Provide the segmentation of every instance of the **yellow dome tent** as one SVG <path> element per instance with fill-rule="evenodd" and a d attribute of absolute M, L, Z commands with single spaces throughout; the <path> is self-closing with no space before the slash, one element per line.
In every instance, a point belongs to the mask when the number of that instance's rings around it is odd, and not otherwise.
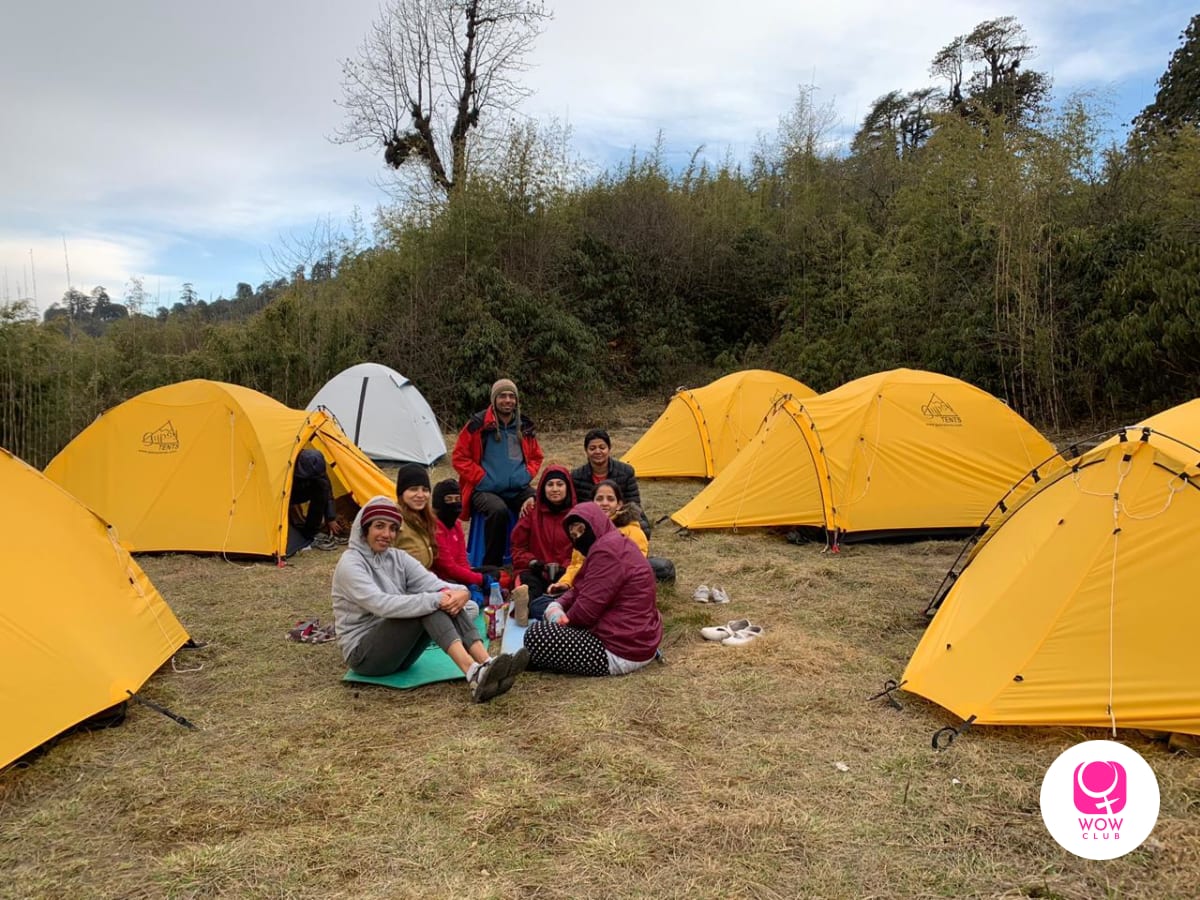
<path fill-rule="evenodd" d="M 65 730 L 129 698 L 189 637 L 140 567 L 117 543 L 102 520 L 46 477 L 6 451 L 0 450 L 0 488 L 13 509 L 35 512 L 32 525 L 9 529 L 5 536 L 6 559 L 0 587 L 0 695 L 6 702 L 4 727 L 0 729 L 0 768 Z"/>
<path fill-rule="evenodd" d="M 858 539 L 908 534 L 945 535 L 972 531 L 1015 482 L 1056 452 L 1050 443 L 1020 416 L 984 390 L 949 376 L 908 369 L 898 369 L 863 377 L 812 399 L 781 399 L 750 444 L 710 484 L 671 518 L 688 529 L 784 525 L 817 528 L 833 533 L 835 542 L 844 534 Z"/>
<path fill-rule="evenodd" d="M 351 442 L 325 410 L 306 412 L 291 409 L 257 391 L 221 382 L 194 379 L 145 392 L 104 413 L 75 438 L 48 465 L 45 473 L 112 524 L 124 545 L 136 552 L 163 551 L 227 552 L 281 557 L 287 554 L 288 506 L 295 458 L 309 444 L 325 456 L 335 497 L 350 494 L 360 507 L 372 496 L 394 492 L 392 481 Z"/>
<path fill-rule="evenodd" d="M 1200 400 L 1195 399 L 1123 430 L 1104 443 L 1049 470 L 983 534 L 958 574 L 949 576 L 935 616 L 907 665 L 901 686 L 979 724 L 999 724 L 1131 727 L 1200 734 L 1200 660 L 1194 646 L 1200 630 L 1200 608 L 1192 594 L 1200 580 L 1200 555 L 1194 546 L 1200 506 Z"/>
<path fill-rule="evenodd" d="M 638 477 L 690 477 L 713 478 L 750 442 L 775 402 L 786 395 L 804 398 L 816 396 L 814 391 L 802 383 L 785 375 L 765 370 L 745 370 L 725 376 L 695 390 L 679 389 L 671 399 L 666 409 L 622 459 L 635 468 Z"/>

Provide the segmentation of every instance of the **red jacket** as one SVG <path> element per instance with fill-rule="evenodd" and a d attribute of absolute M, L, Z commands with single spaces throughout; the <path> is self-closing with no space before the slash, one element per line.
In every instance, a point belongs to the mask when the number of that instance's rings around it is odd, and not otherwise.
<path fill-rule="evenodd" d="M 568 514 L 567 519 L 583 519 L 596 536 L 573 587 L 562 595 L 558 602 L 568 614 L 570 626 L 584 628 L 599 639 L 608 651 L 619 657 L 636 662 L 643 662 L 652 659 L 662 639 L 663 626 L 656 602 L 656 580 L 650 565 L 639 549 L 617 529 L 596 504 L 589 502 L 575 506 Z"/>
<path fill-rule="evenodd" d="M 482 439 L 498 428 L 494 408 L 489 406 L 486 410 L 477 413 L 470 418 L 459 434 L 452 452 L 452 463 L 458 475 L 463 507 L 461 518 L 468 521 L 471 514 L 470 498 L 475 488 L 483 479 L 486 474 L 482 466 L 483 450 Z M 544 457 L 543 452 L 537 439 L 533 421 L 520 414 L 521 445 L 525 463 L 531 480 L 536 477 Z"/>
<path fill-rule="evenodd" d="M 512 532 L 511 539 L 512 561 L 514 571 L 518 572 L 528 569 L 531 562 L 535 559 L 545 563 L 554 562 L 566 567 L 570 562 L 573 547 L 562 523 L 570 509 L 576 505 L 574 488 L 569 471 L 563 466 L 551 465 L 542 473 L 533 507 L 526 515 L 519 518 Z M 552 474 L 556 474 L 566 482 L 567 494 L 561 511 L 557 513 L 548 508 L 545 495 L 545 483 Z"/>
<path fill-rule="evenodd" d="M 455 520 L 453 528 L 448 528 L 438 519 L 435 534 L 437 553 L 432 566 L 433 572 L 445 581 L 458 584 L 481 586 L 483 579 L 482 574 L 470 568 L 466 550 L 466 541 L 461 526 Z"/>

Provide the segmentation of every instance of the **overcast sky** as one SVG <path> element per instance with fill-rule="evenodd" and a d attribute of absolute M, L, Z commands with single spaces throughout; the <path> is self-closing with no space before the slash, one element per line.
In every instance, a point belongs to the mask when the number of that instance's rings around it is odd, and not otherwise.
<path fill-rule="evenodd" d="M 338 226 L 357 206 L 367 220 L 381 201 L 382 155 L 328 142 L 340 121 L 340 60 L 352 55 L 378 11 L 377 0 L 107 0 L 64 0 L 59 3 L 9 3 L 5 11 L 5 49 L 0 55 L 0 268 L 0 302 L 33 296 L 42 310 L 62 297 L 69 284 L 86 291 L 102 284 L 119 301 L 131 276 L 142 276 L 153 306 L 175 302 L 182 282 L 192 282 L 202 299 L 231 296 L 239 280 L 256 285 L 269 277 L 273 251 L 327 218 Z M 1011 2 L 871 0 L 814 3 L 797 0 L 558 0 L 524 77 L 534 92 L 522 109 L 537 120 L 556 118 L 572 126 L 575 152 L 601 168 L 652 146 L 660 129 L 672 158 L 683 159 L 702 144 L 713 157 L 745 158 L 759 133 L 772 133 L 803 85 L 815 86 L 817 104 L 833 103 L 843 134 L 852 133 L 873 100 L 886 92 L 929 86 L 928 61 L 947 43 L 987 19 L 1014 14 L 1038 49 L 1031 66 L 1052 76 L 1055 100 L 1083 88 L 1110 97 L 1114 134 L 1148 102 L 1195 8 L 1178 0 Z"/>

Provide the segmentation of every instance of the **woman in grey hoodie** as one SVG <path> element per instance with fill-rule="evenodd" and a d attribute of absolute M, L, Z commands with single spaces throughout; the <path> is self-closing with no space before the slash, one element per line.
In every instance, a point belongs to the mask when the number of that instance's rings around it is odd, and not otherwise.
<path fill-rule="evenodd" d="M 337 564 L 332 581 L 333 610 L 339 644 L 346 663 L 360 675 L 381 676 L 406 669 L 414 663 L 432 638 L 465 673 L 474 702 L 484 702 L 509 690 L 528 663 L 528 653 L 524 649 L 492 659 L 475 626 L 478 610 L 465 587 L 440 580 L 405 552 L 391 546 L 404 522 L 397 502 L 383 495 L 374 497 L 360 510 L 351 528 L 348 547 Z"/>

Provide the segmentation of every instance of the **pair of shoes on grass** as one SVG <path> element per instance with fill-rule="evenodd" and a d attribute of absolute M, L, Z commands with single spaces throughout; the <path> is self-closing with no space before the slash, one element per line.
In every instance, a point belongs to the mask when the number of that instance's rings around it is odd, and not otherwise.
<path fill-rule="evenodd" d="M 313 538 L 311 542 L 311 546 L 316 549 L 329 551 L 335 550 L 340 546 L 337 537 L 331 533 L 319 532 Z"/>
<path fill-rule="evenodd" d="M 701 636 L 706 640 L 719 642 L 727 646 L 741 646 L 749 643 L 761 636 L 764 630 L 762 626 L 753 624 L 746 619 L 731 620 L 724 625 L 705 627 L 700 630 Z"/>
<path fill-rule="evenodd" d="M 725 604 L 730 602 L 730 598 L 727 592 L 723 588 L 715 586 L 711 587 L 701 584 L 696 589 L 693 594 L 693 599 L 697 602 L 704 603 Z"/>
<path fill-rule="evenodd" d="M 474 666 L 467 679 L 473 702 L 483 703 L 509 691 L 517 678 L 527 667 L 529 662 L 529 651 L 522 647 L 514 653 L 501 655 Z"/>
<path fill-rule="evenodd" d="M 287 638 L 292 641 L 308 643 L 322 643 L 334 640 L 336 636 L 335 627 L 332 622 L 322 626 L 319 618 L 298 621 L 294 627 L 288 631 Z"/>

